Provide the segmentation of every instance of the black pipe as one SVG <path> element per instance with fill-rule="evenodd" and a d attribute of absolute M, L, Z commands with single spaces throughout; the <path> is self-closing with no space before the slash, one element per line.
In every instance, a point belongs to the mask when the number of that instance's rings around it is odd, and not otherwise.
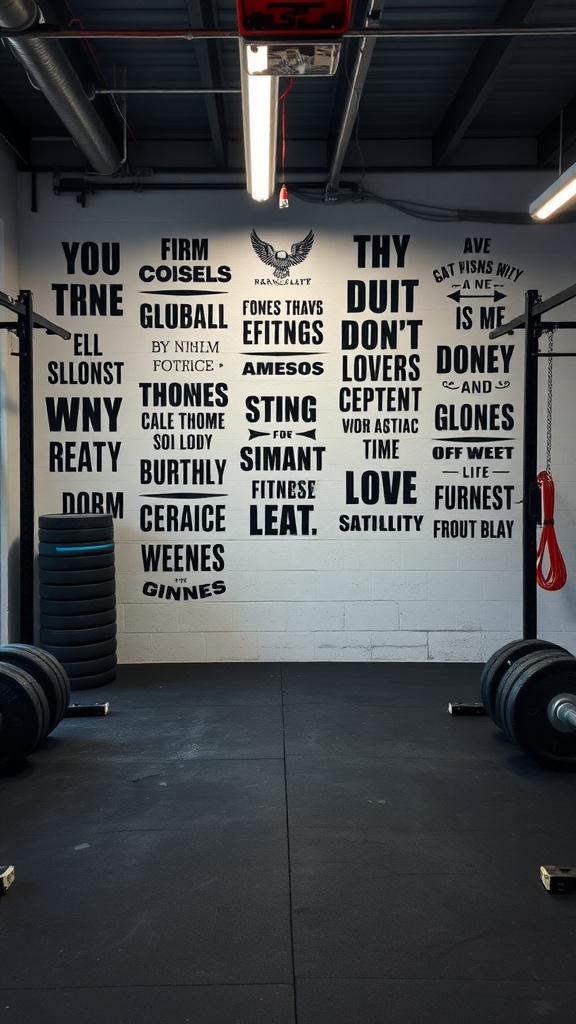
<path fill-rule="evenodd" d="M 537 639 L 537 523 L 540 517 L 540 494 L 537 482 L 538 436 L 538 346 L 540 334 L 540 318 L 534 316 L 533 309 L 539 298 L 537 290 L 526 291 L 525 302 L 525 353 L 523 470 L 522 562 L 523 616 L 523 639 Z"/>
<path fill-rule="evenodd" d="M 19 423 L 20 489 L 20 537 L 19 554 L 20 576 L 20 642 L 34 644 L 34 562 L 35 540 L 34 503 L 34 424 L 33 401 L 33 314 L 32 292 L 21 290 L 18 299 L 25 311 L 18 318 L 19 356 Z"/>

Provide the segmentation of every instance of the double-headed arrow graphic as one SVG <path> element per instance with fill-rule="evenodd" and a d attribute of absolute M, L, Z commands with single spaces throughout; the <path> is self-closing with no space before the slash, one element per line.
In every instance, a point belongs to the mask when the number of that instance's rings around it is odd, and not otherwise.
<path fill-rule="evenodd" d="M 464 294 L 460 289 L 446 296 L 456 302 L 460 302 L 462 297 L 466 299 L 473 299 L 477 298 L 485 300 L 486 299 L 493 299 L 494 302 L 498 302 L 506 298 L 506 294 L 500 292 L 495 289 L 493 294 L 487 293 L 469 293 L 465 291 Z"/>
<path fill-rule="evenodd" d="M 301 432 L 291 431 L 296 436 L 300 436 L 307 437 L 312 439 L 316 439 L 316 433 L 315 428 L 310 430 Z M 249 440 L 262 436 L 270 436 L 272 432 L 268 432 L 256 431 L 249 428 Z M 281 429 L 286 429 L 284 428 L 278 428 Z"/>

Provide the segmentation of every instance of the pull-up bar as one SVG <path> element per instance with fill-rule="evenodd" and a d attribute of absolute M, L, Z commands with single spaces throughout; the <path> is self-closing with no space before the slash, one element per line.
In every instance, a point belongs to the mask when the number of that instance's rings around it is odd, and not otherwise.
<path fill-rule="evenodd" d="M 526 291 L 524 313 L 490 332 L 489 339 L 495 339 L 523 327 L 525 331 L 523 473 L 522 585 L 523 595 L 523 639 L 537 638 L 537 526 L 541 516 L 540 492 L 537 480 L 538 466 L 538 358 L 549 358 L 548 353 L 540 353 L 538 347 L 540 335 L 546 331 L 560 329 L 575 329 L 575 321 L 541 322 L 541 315 L 576 297 L 576 284 L 543 301 L 536 290 Z M 576 352 L 568 353 L 553 353 L 554 356 L 576 356 Z"/>
<path fill-rule="evenodd" d="M 525 294 L 534 294 L 538 299 L 531 305 L 530 318 L 537 318 L 576 296 L 576 284 L 542 301 L 537 292 L 529 292 Z M 528 314 L 526 308 L 524 313 L 505 324 L 504 324 L 489 333 L 490 340 L 511 333 L 518 328 L 526 326 Z M 545 330 L 560 328 L 571 328 L 576 327 L 576 322 L 560 322 L 552 324 L 539 324 L 540 329 Z"/>
<path fill-rule="evenodd" d="M 33 402 L 33 327 L 39 327 L 66 340 L 72 337 L 70 333 L 34 311 L 32 293 L 28 291 L 21 291 L 17 300 L 0 291 L 0 305 L 18 316 L 16 321 L 0 322 L 0 327 L 16 333 L 19 341 L 19 432 L 20 472 L 20 542 L 19 546 L 20 592 L 19 604 L 20 612 L 19 636 L 21 642 L 34 644 L 34 608 L 35 604 L 34 585 L 35 522 L 34 503 L 34 425 Z"/>

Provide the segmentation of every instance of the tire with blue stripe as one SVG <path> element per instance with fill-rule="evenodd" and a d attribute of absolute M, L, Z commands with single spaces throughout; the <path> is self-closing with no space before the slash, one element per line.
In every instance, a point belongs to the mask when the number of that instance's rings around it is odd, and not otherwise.
<path fill-rule="evenodd" d="M 94 542 L 78 543 L 74 542 L 58 543 L 39 542 L 38 552 L 40 556 L 57 557 L 81 556 L 88 559 L 94 557 L 114 553 L 114 541 L 109 539 Z"/>

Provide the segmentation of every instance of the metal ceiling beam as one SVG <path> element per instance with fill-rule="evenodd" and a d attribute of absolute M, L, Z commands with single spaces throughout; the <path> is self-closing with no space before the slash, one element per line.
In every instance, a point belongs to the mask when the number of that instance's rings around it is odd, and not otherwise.
<path fill-rule="evenodd" d="M 544 167 L 550 166 L 554 164 L 561 164 L 562 154 L 570 150 L 576 143 L 576 96 L 564 107 L 562 114 L 553 120 L 540 135 L 537 140 L 538 148 L 538 165 Z M 559 170 L 560 174 L 565 167 Z"/>
<path fill-rule="evenodd" d="M 547 37 L 560 37 L 576 35 L 576 25 L 557 25 L 473 26 L 454 26 L 354 28 L 347 30 L 341 37 L 347 39 L 372 38 L 377 39 L 434 38 Z M 199 39 L 213 40 L 218 39 L 238 40 L 241 34 L 236 30 L 196 28 L 178 29 L 67 29 L 50 26 L 38 27 L 18 33 L 0 29 L 0 38 L 48 39 L 72 40 L 77 39 L 163 41 L 191 41 Z"/>
<path fill-rule="evenodd" d="M 366 80 L 370 63 L 376 46 L 376 39 L 362 38 L 357 47 L 352 70 L 345 80 L 341 74 L 338 82 L 341 92 L 333 110 L 332 125 L 328 137 L 328 148 L 329 168 L 326 186 L 328 196 L 334 197 L 338 191 L 340 174 L 357 116 L 361 96 Z M 383 7 L 378 0 L 370 0 L 364 17 L 365 27 L 379 25 L 383 12 Z"/>
<path fill-rule="evenodd" d="M 36 29 L 41 22 L 42 15 L 34 0 L 0 0 L 0 24 L 9 37 L 9 48 L 24 67 L 33 84 L 40 89 L 70 133 L 87 160 L 98 173 L 111 174 L 117 169 L 121 161 L 117 148 L 103 123 L 94 110 L 77 75 L 59 43 L 47 40 L 33 39 L 26 35 L 30 28 Z"/>
<path fill-rule="evenodd" d="M 432 142 L 434 166 L 443 166 L 452 153 L 477 115 L 519 46 L 520 37 L 516 35 L 508 38 L 490 38 L 485 40 L 471 66 L 435 134 Z M 506 0 L 497 17 L 495 26 L 500 28 L 521 24 L 525 27 L 531 27 L 531 22 L 537 18 L 546 4 L 546 0 Z"/>
<path fill-rule="evenodd" d="M 123 127 L 120 123 L 121 117 L 117 104 L 109 100 L 99 99 L 96 85 L 104 86 L 108 84 L 103 70 L 98 63 L 96 55 L 88 40 L 81 40 L 75 45 L 67 48 L 66 53 L 67 58 L 77 75 L 86 94 L 92 102 L 95 111 L 102 121 L 111 137 L 119 145 Z M 69 22 L 71 15 L 70 7 L 67 0 L 38 0 L 47 23 L 56 23 L 64 26 Z"/>
<path fill-rule="evenodd" d="M 221 95 L 213 94 L 206 94 L 206 109 L 214 151 L 216 169 L 223 169 L 227 167 L 228 138 L 224 102 Z M 202 86 L 207 89 L 213 89 L 215 85 L 220 85 L 222 78 L 219 56 L 215 47 L 205 40 L 197 39 L 195 46 Z M 197 22 L 211 30 L 215 28 L 216 21 L 213 3 L 209 0 L 186 0 L 191 27 Z"/>

